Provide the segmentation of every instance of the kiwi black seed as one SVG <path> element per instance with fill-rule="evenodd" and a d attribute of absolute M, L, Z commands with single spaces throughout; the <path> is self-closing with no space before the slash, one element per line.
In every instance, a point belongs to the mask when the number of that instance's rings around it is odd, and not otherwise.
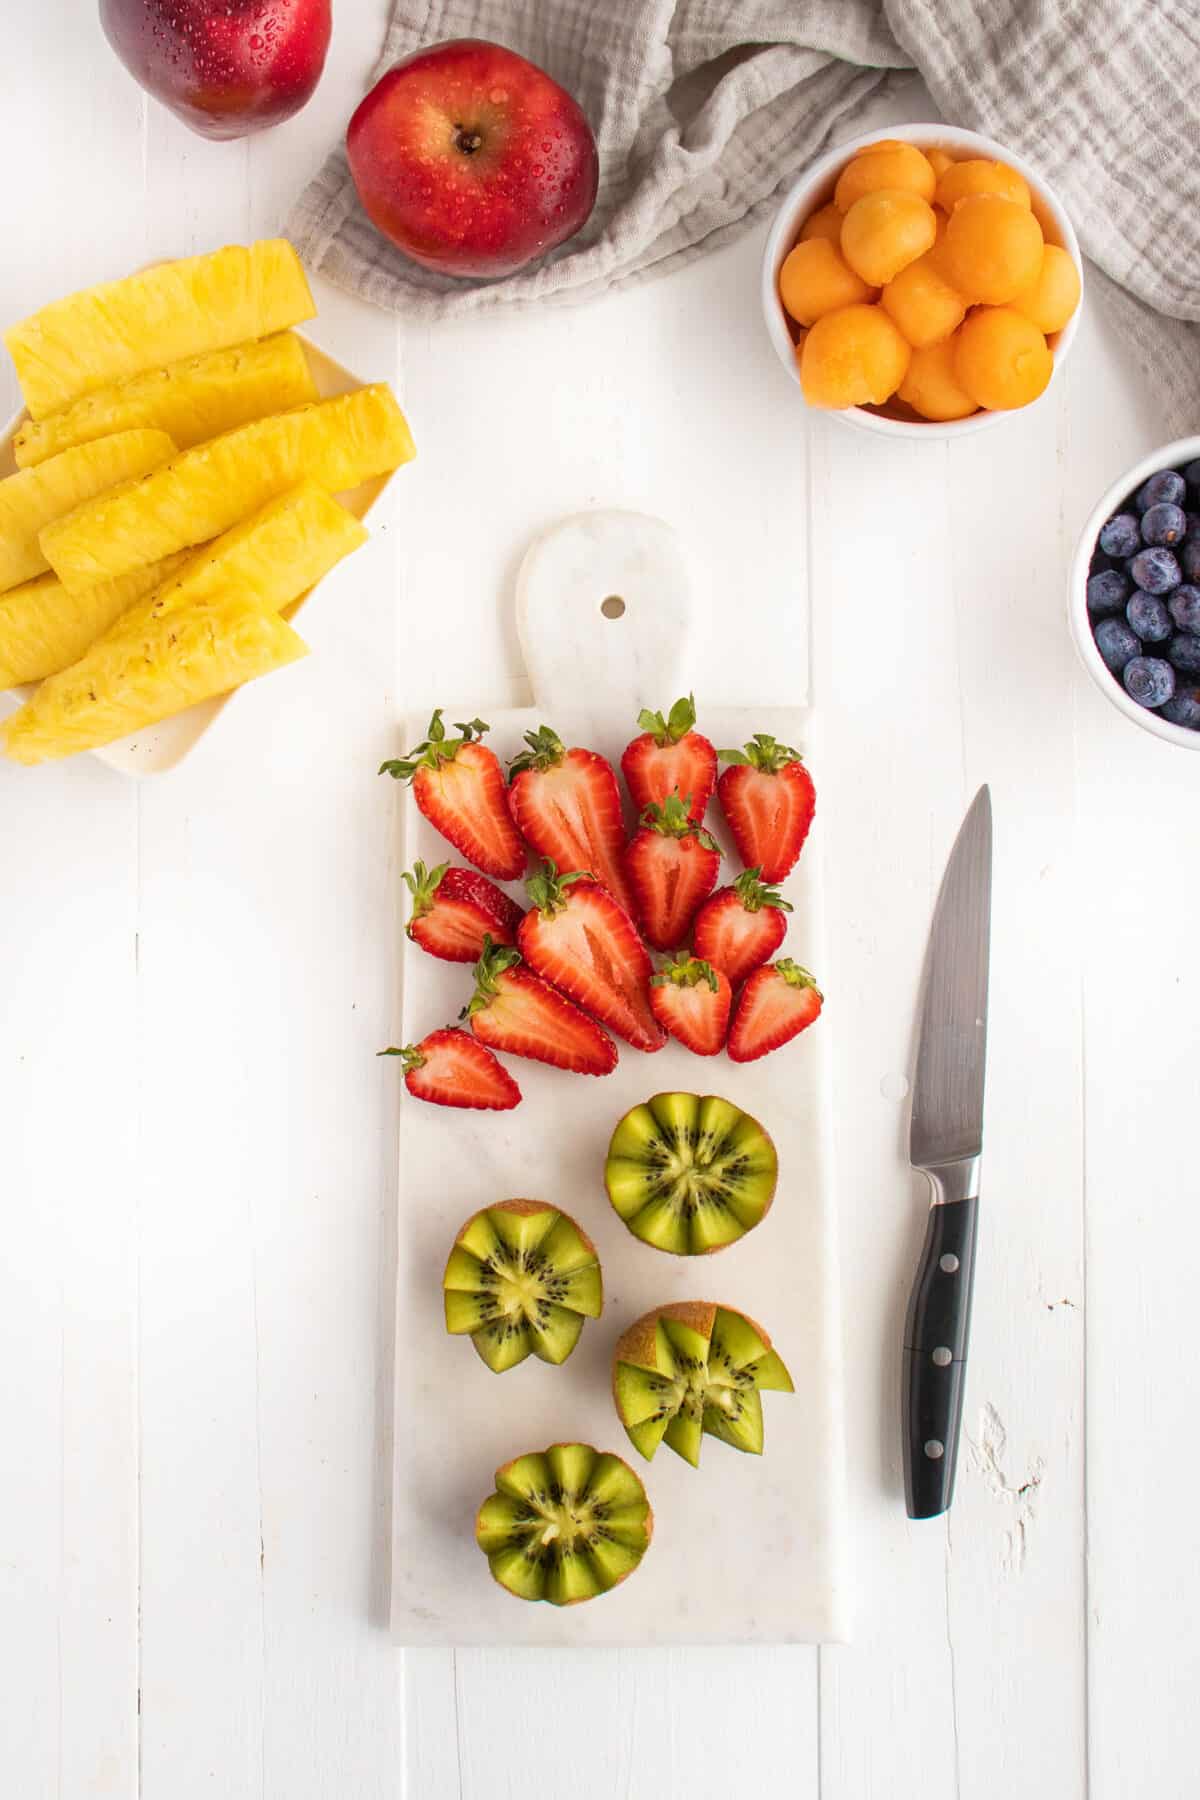
<path fill-rule="evenodd" d="M 652 1537 L 653 1517 L 641 1480 L 622 1458 L 579 1443 L 564 1443 L 516 1458 L 496 1472 L 496 1489 L 480 1507 L 476 1522 L 476 1540 L 496 1580 L 516 1597 L 565 1605 L 585 1601 L 614 1587 L 637 1567 Z"/>
<path fill-rule="evenodd" d="M 570 1216 L 545 1202 L 514 1199 L 499 1202 L 473 1215 L 458 1233 L 443 1278 L 446 1327 L 453 1334 L 469 1334 L 480 1357 L 496 1373 L 512 1368 L 531 1354 L 549 1363 L 562 1363 L 577 1344 L 585 1317 L 600 1317 L 603 1303 L 602 1275 L 594 1244 Z"/>
<path fill-rule="evenodd" d="M 708 1254 L 729 1246 L 761 1221 L 773 1201 L 779 1168 L 773 1142 L 760 1123 L 725 1098 L 684 1093 L 660 1093 L 632 1109 L 620 1120 L 611 1139 L 605 1169 L 606 1187 L 611 1204 L 633 1234 L 664 1251 L 681 1255 Z"/>
<path fill-rule="evenodd" d="M 642 1316 L 619 1338 L 614 1355 L 613 1390 L 617 1411 L 632 1443 L 649 1461 L 662 1441 L 696 1467 L 703 1434 L 714 1435 L 738 1450 L 758 1454 L 763 1450 L 763 1429 L 760 1390 L 794 1391 L 791 1377 L 765 1331 L 744 1313 L 709 1302 L 693 1301 L 665 1304 Z"/>

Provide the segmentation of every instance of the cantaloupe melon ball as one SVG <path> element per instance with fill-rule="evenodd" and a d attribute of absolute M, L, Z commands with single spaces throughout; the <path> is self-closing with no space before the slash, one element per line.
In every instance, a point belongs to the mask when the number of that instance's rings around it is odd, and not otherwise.
<path fill-rule="evenodd" d="M 976 402 L 960 385 L 955 373 L 956 339 L 952 336 L 940 342 L 913 351 L 905 377 L 898 390 L 898 397 L 929 421 L 946 422 L 968 416 L 977 410 Z"/>
<path fill-rule="evenodd" d="M 953 164 L 939 176 L 935 198 L 949 214 L 962 199 L 982 194 L 998 194 L 1028 208 L 1031 204 L 1030 190 L 1024 178 L 1007 164 L 987 159 L 968 159 Z"/>
<path fill-rule="evenodd" d="M 885 189 L 863 195 L 846 212 L 842 228 L 841 249 L 844 259 L 860 278 L 873 286 L 882 286 L 933 246 L 937 234 L 935 217 L 930 205 L 911 190 Z"/>
<path fill-rule="evenodd" d="M 802 387 L 806 400 L 815 407 L 839 409 L 858 405 L 881 404 L 892 396 L 903 379 L 912 352 L 890 317 L 878 305 L 858 304 L 824 315 L 807 332 L 799 360 Z"/>
<path fill-rule="evenodd" d="M 981 194 L 960 200 L 950 215 L 939 250 L 947 279 L 970 301 L 998 305 L 1010 300 L 1034 281 L 1040 267 L 1043 248 L 1043 235 L 1029 207 L 996 194 Z"/>
<path fill-rule="evenodd" d="M 1046 388 L 1053 370 L 1053 357 L 1040 330 L 1028 318 L 1009 307 L 980 307 L 971 313 L 955 337 L 954 378 L 978 405 L 994 411 L 1019 408 L 1035 400 Z"/>
<path fill-rule="evenodd" d="M 877 292 L 850 269 L 835 246 L 822 236 L 797 243 L 784 261 L 779 276 L 780 297 L 787 312 L 799 324 L 809 326 L 825 314 L 846 306 L 876 298 Z"/>
<path fill-rule="evenodd" d="M 836 245 L 840 242 L 842 215 L 839 209 L 831 202 L 811 214 L 802 227 L 799 236 L 800 241 L 807 241 L 813 238 L 824 238 Z"/>
<path fill-rule="evenodd" d="M 953 166 L 955 160 L 946 150 L 936 147 L 929 147 L 924 150 L 924 154 L 934 171 L 935 175 L 939 180 L 946 170 Z"/>
<path fill-rule="evenodd" d="M 1052 333 L 1063 328 L 1077 308 L 1082 289 L 1078 268 L 1068 252 L 1056 245 L 1046 245 L 1039 270 L 1032 283 L 1013 298 L 1010 304 L 1014 310 L 1026 317 L 1044 333 Z"/>
<path fill-rule="evenodd" d="M 888 141 L 883 144 L 866 148 L 853 156 L 840 175 L 835 189 L 834 202 L 844 214 L 865 195 L 885 189 L 910 191 L 927 203 L 932 201 L 936 185 L 934 171 L 923 153 L 913 145 L 896 141 Z"/>
<path fill-rule="evenodd" d="M 940 260 L 936 246 L 901 271 L 881 290 L 881 304 L 913 348 L 923 348 L 947 338 L 961 322 L 966 312 L 966 302 L 945 278 L 940 268 Z"/>

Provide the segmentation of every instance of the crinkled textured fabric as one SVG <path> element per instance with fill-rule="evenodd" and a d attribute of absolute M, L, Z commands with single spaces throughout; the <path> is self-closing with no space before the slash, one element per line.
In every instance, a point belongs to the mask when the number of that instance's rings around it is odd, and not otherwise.
<path fill-rule="evenodd" d="M 1200 115 L 1192 99 L 1200 74 L 1200 8 L 1186 0 L 853 0 L 507 0 L 397 0 L 374 78 L 417 47 L 453 37 L 476 36 L 504 42 L 544 67 L 579 99 L 597 135 L 602 173 L 596 209 L 584 230 L 532 270 L 495 283 L 463 284 L 413 266 L 372 228 L 358 204 L 342 147 L 334 151 L 298 203 L 287 228 L 308 264 L 335 283 L 389 310 L 426 318 L 522 303 L 581 300 L 677 266 L 722 243 L 770 212 L 783 190 L 895 70 L 917 68 L 946 120 L 992 135 L 1039 166 L 1065 199 L 1086 254 L 1108 279 L 1096 282 L 1163 406 L 1166 431 L 1197 429 L 1200 413 Z"/>

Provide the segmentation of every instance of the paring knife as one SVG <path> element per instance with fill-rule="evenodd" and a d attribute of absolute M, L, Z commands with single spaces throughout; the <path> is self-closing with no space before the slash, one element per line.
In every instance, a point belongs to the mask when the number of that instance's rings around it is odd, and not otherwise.
<path fill-rule="evenodd" d="M 945 1513 L 952 1501 L 961 1421 L 975 1256 L 985 1077 L 993 814 L 987 785 L 979 790 L 963 822 L 943 876 L 928 943 L 910 1130 L 910 1163 L 930 1179 L 932 1202 L 923 1252 L 909 1302 L 905 1325 L 903 1425 L 907 1512 L 915 1520 Z"/>

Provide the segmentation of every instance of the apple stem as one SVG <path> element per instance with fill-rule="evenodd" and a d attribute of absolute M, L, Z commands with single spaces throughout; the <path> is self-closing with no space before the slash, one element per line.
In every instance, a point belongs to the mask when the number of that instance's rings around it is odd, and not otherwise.
<path fill-rule="evenodd" d="M 482 146 L 482 134 L 477 131 L 470 131 L 460 125 L 456 125 L 455 147 L 468 156 L 475 154 Z"/>

